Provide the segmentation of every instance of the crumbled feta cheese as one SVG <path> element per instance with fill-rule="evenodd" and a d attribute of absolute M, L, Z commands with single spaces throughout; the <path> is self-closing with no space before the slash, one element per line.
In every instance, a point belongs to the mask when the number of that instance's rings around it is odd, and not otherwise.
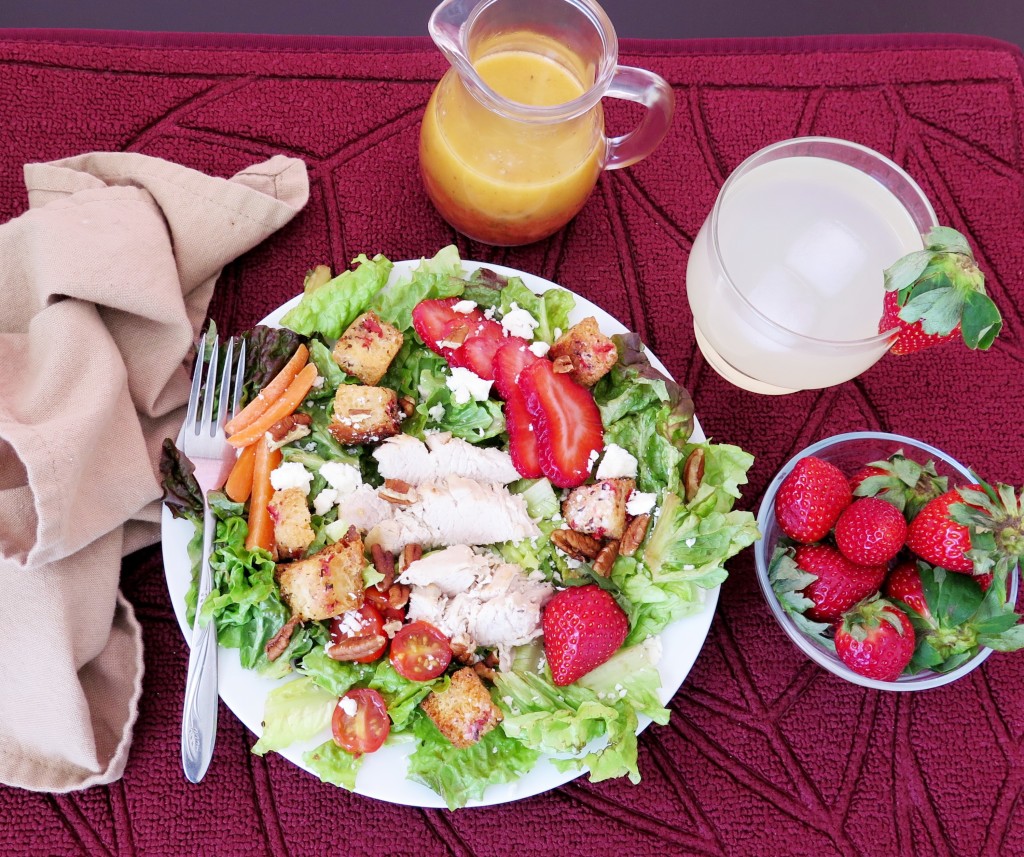
<path fill-rule="evenodd" d="M 495 309 L 493 306 L 487 308 L 484 312 L 484 316 L 489 320 L 493 319 L 495 313 Z"/>
<path fill-rule="evenodd" d="M 398 619 L 394 619 L 387 622 L 383 625 L 383 630 L 389 639 L 393 639 L 396 633 L 400 630 L 403 625 L 402 621 Z"/>
<path fill-rule="evenodd" d="M 641 644 L 647 652 L 647 655 L 652 665 L 657 665 L 661 659 L 663 651 L 662 644 L 660 637 L 654 636 L 650 636 L 644 640 Z"/>
<path fill-rule="evenodd" d="M 326 480 L 330 487 L 336 490 L 339 499 L 353 493 L 362 483 L 360 471 L 351 464 L 331 461 L 323 464 L 319 470 L 320 475 Z"/>
<path fill-rule="evenodd" d="M 550 345 L 546 342 L 541 340 L 534 342 L 528 348 L 536 357 L 544 357 L 550 349 Z"/>
<path fill-rule="evenodd" d="M 637 472 L 638 460 L 625 449 L 615 444 L 608 444 L 605 448 L 604 454 L 596 474 L 598 480 L 623 477 L 628 478 L 636 478 Z"/>
<path fill-rule="evenodd" d="M 532 340 L 534 331 L 540 324 L 528 311 L 521 308 L 516 303 L 512 302 L 510 311 L 503 316 L 501 323 L 504 330 L 508 336 L 517 336 L 523 339 Z"/>
<path fill-rule="evenodd" d="M 561 337 L 563 332 L 561 328 L 555 327 L 553 333 L 555 341 Z"/>
<path fill-rule="evenodd" d="M 657 497 L 656 493 L 647 493 L 634 490 L 630 494 L 626 506 L 626 510 L 629 515 L 636 516 L 649 513 L 655 506 Z"/>
<path fill-rule="evenodd" d="M 446 385 L 453 393 L 453 398 L 456 404 L 467 404 L 470 400 L 477 401 L 484 401 L 488 398 L 492 382 L 481 378 L 470 370 L 462 367 L 452 367 L 450 376 L 446 380 Z"/>
<path fill-rule="evenodd" d="M 427 410 L 428 417 L 435 422 L 441 422 L 445 415 L 445 409 L 443 403 L 438 403 Z"/>
<path fill-rule="evenodd" d="M 318 493 L 313 501 L 314 513 L 321 516 L 325 515 L 339 500 L 339 492 L 333 488 L 325 488 Z"/>
<path fill-rule="evenodd" d="M 438 340 L 437 344 L 441 348 L 448 348 L 453 350 L 461 348 L 463 340 L 458 341 L 450 340 Z"/>
<path fill-rule="evenodd" d="M 350 610 L 342 614 L 337 618 L 340 629 L 350 635 L 355 635 L 361 631 L 362 627 L 362 619 L 358 611 L 354 610 Z"/>
<path fill-rule="evenodd" d="M 461 300 L 452 305 L 452 311 L 464 314 L 471 313 L 477 306 L 476 302 L 469 300 Z"/>
<path fill-rule="evenodd" d="M 600 455 L 597 449 L 593 449 L 590 453 L 587 464 L 588 470 L 592 470 L 594 465 L 597 461 Z"/>
<path fill-rule="evenodd" d="M 312 384 L 313 389 L 320 389 L 324 386 L 325 380 L 323 376 L 317 375 Z"/>
<path fill-rule="evenodd" d="M 358 706 L 357 702 L 353 697 L 345 696 L 339 700 L 338 707 L 349 717 L 355 717 L 358 710 Z"/>
<path fill-rule="evenodd" d="M 273 488 L 278 491 L 285 490 L 289 488 L 300 488 L 307 495 L 309 491 L 313 476 L 300 462 L 284 462 L 270 474 L 270 480 Z"/>

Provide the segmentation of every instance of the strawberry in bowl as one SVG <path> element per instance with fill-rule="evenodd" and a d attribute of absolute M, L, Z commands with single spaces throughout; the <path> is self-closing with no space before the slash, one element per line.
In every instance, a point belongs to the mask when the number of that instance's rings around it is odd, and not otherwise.
<path fill-rule="evenodd" d="M 905 436 L 864 431 L 831 437 L 804 449 L 783 467 L 765 493 L 758 519 L 763 539 L 754 546 L 760 588 L 781 627 L 802 652 L 830 672 L 861 686 L 899 691 L 931 688 L 951 682 L 979 666 L 993 651 L 1024 649 L 1024 625 L 1014 609 L 1018 587 L 1017 566 L 1024 549 L 1024 511 L 1012 488 L 983 484 L 974 473 L 940 450 Z"/>

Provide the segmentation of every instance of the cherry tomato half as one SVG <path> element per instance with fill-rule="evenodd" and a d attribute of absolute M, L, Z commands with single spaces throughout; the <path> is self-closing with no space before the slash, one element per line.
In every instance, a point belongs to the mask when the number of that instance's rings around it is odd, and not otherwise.
<path fill-rule="evenodd" d="M 383 641 L 379 648 L 366 656 L 351 659 L 360 663 L 370 663 L 380 658 L 384 653 L 387 647 L 387 636 L 384 630 L 384 619 L 380 611 L 372 603 L 366 602 L 356 611 L 349 611 L 353 615 L 344 614 L 331 620 L 330 633 L 332 642 L 337 644 L 354 637 L 360 637 L 377 635 L 381 637 Z M 358 628 L 352 620 L 354 617 L 358 622 Z"/>
<path fill-rule="evenodd" d="M 403 677 L 413 681 L 426 681 L 437 677 L 444 673 L 453 657 L 449 639 L 439 630 L 428 622 L 416 621 L 405 626 L 398 631 L 392 641 L 390 660 L 393 667 Z"/>
<path fill-rule="evenodd" d="M 371 753 L 380 748 L 390 733 L 390 720 L 384 700 L 378 691 L 367 688 L 356 688 L 348 691 L 339 701 L 332 718 L 332 734 L 336 745 L 357 756 L 366 753 Z"/>
<path fill-rule="evenodd" d="M 405 609 L 392 607 L 390 603 L 388 592 L 382 592 L 374 586 L 370 586 L 365 589 L 364 593 L 366 601 L 378 609 L 384 618 L 385 622 L 397 619 L 403 623 L 405 619 Z"/>

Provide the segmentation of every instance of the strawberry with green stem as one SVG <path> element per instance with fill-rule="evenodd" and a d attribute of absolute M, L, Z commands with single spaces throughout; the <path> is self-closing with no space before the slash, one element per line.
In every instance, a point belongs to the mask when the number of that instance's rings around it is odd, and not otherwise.
<path fill-rule="evenodd" d="M 897 331 L 891 352 L 898 355 L 908 354 L 953 339 L 959 329 L 965 344 L 972 349 L 988 350 L 1002 327 L 1002 320 L 998 309 L 985 292 L 985 278 L 977 264 L 968 242 L 962 234 L 949 227 L 933 227 L 925 238 L 925 249 L 911 253 L 897 260 L 884 274 L 885 294 L 879 332 Z"/>
<path fill-rule="evenodd" d="M 1019 624 L 1021 617 L 1006 600 L 1005 589 L 984 588 L 978 578 L 960 574 L 952 574 L 921 561 L 908 561 L 897 566 L 886 581 L 883 592 L 905 610 L 914 627 L 917 641 L 910 669 L 912 673 L 924 670 L 947 672 L 958 667 L 975 656 L 983 646 L 1006 652 L 1024 647 L 1024 625 Z"/>
<path fill-rule="evenodd" d="M 861 602 L 845 614 L 836 627 L 834 643 L 837 656 L 843 664 L 860 675 L 882 681 L 896 681 L 911 662 L 915 651 L 915 635 L 914 628 L 907 614 L 887 600 L 876 595 Z"/>
<path fill-rule="evenodd" d="M 929 460 L 923 465 L 903 455 L 899 450 L 887 459 L 871 462 L 852 476 L 850 482 L 854 497 L 877 497 L 891 503 L 909 519 L 913 519 L 928 501 L 948 491 L 948 478 L 938 476 L 934 462 Z"/>

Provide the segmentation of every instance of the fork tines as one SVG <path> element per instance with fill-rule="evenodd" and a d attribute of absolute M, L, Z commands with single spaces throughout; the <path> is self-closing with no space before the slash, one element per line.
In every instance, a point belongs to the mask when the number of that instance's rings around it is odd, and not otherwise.
<path fill-rule="evenodd" d="M 228 340 L 224 355 L 224 365 L 220 375 L 220 391 L 217 397 L 216 392 L 220 355 L 219 338 L 214 334 L 207 330 L 200 341 L 187 410 L 185 424 L 197 436 L 215 436 L 230 416 L 237 412 L 241 397 L 245 374 L 246 344 L 244 339 L 239 340 L 238 359 L 234 360 L 236 337 L 232 337 Z M 204 361 L 209 343 L 210 359 L 208 365 Z M 235 362 L 237 366 L 232 385 L 232 377 Z M 202 412 L 200 417 L 200 402 L 202 402 Z M 213 406 L 217 398 L 216 412 Z M 214 422 L 214 413 L 218 416 Z"/>

